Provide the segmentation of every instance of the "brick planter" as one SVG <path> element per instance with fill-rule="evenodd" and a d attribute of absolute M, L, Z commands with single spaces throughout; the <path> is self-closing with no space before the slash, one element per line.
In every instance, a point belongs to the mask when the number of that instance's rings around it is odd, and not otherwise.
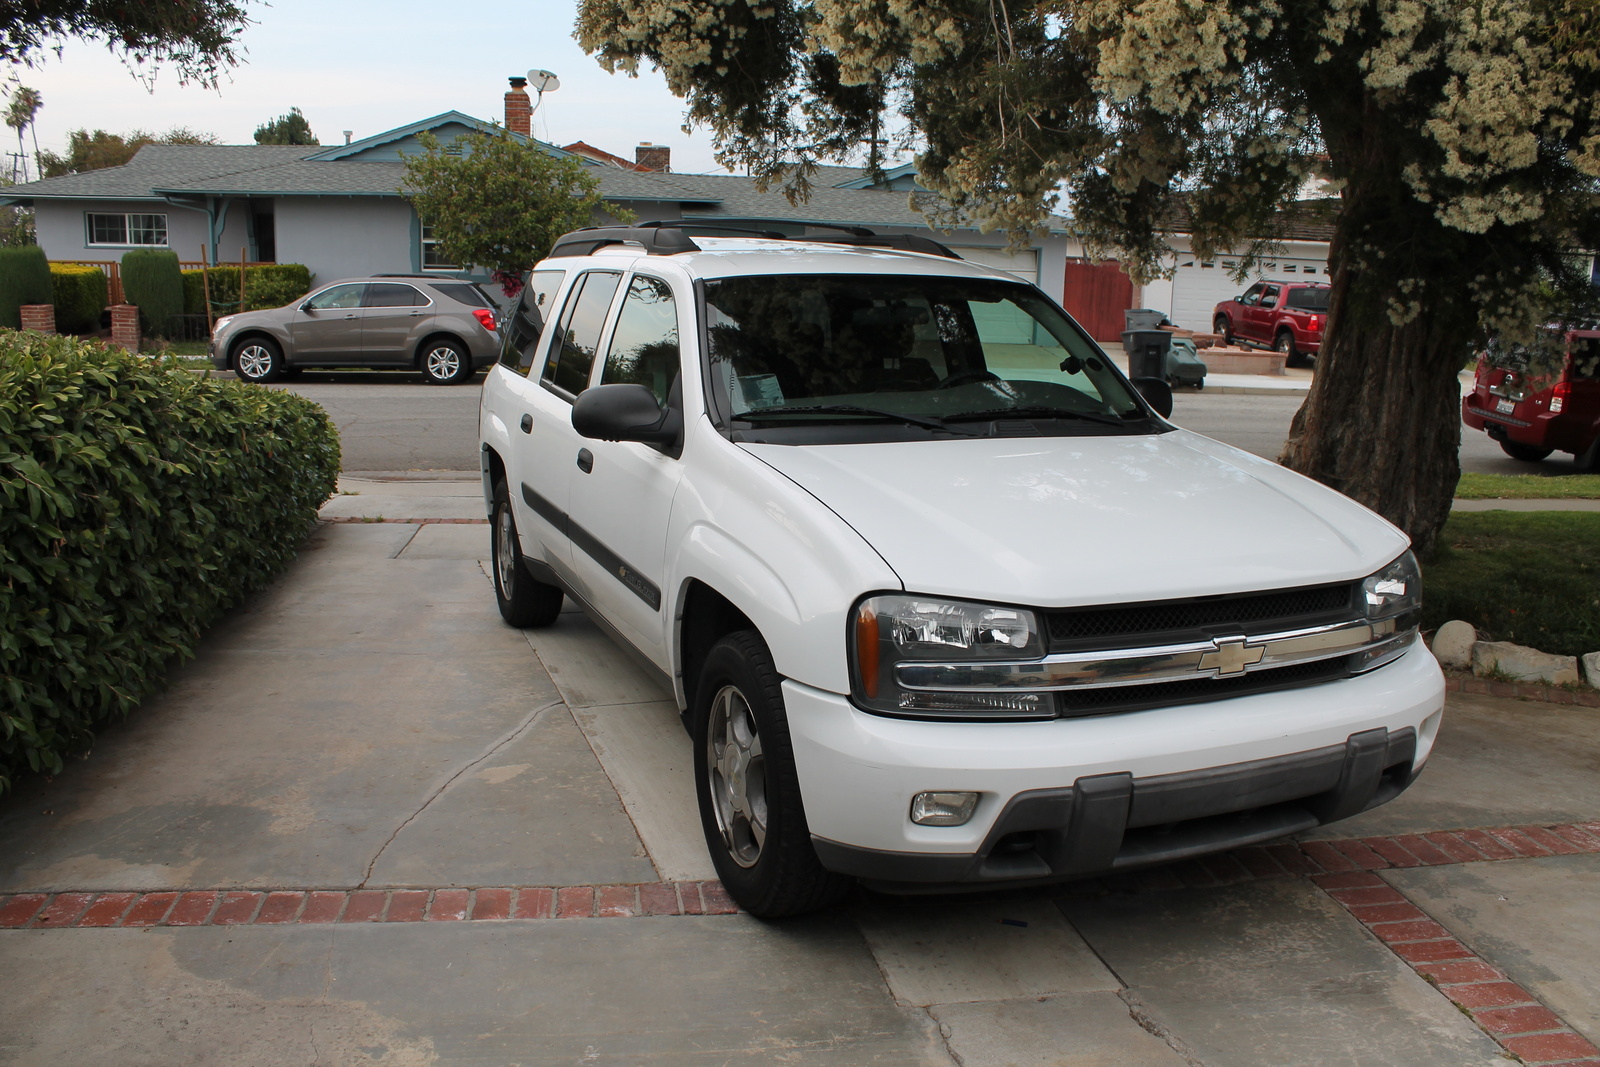
<path fill-rule="evenodd" d="M 53 305 L 44 304 L 42 305 L 23 305 L 19 308 L 21 329 L 46 334 L 53 334 L 57 333 Z"/>
<path fill-rule="evenodd" d="M 128 352 L 136 353 L 140 351 L 141 345 L 138 307 L 134 305 L 122 304 L 111 307 L 111 343 L 125 348 Z"/>

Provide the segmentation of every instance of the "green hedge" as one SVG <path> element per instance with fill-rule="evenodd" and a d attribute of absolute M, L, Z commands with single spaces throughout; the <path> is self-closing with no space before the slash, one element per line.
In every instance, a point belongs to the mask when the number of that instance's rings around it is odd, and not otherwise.
<path fill-rule="evenodd" d="M 45 253 L 36 245 L 0 247 L 0 327 L 15 329 L 20 328 L 20 307 L 25 305 L 54 303 L 51 271 Z"/>
<path fill-rule="evenodd" d="M 0 793 L 20 770 L 58 772 L 64 756 L 87 747 L 98 725 L 124 716 L 161 686 L 166 668 L 191 655 L 202 632 L 246 593 L 267 585 L 294 557 L 320 506 L 332 494 L 340 462 L 338 435 L 322 408 L 294 394 L 196 375 L 174 360 L 150 360 L 97 342 L 0 331 Z"/>
<path fill-rule="evenodd" d="M 54 291 L 56 329 L 63 333 L 86 333 L 98 330 L 102 313 L 108 303 L 108 282 L 105 272 L 99 267 L 77 264 L 51 264 L 50 268 Z"/>
<path fill-rule="evenodd" d="M 184 290 L 177 253 L 167 250 L 139 249 L 126 252 L 121 259 L 121 278 L 126 302 L 139 307 L 142 332 L 147 336 L 170 337 L 176 332 L 173 319 L 183 313 Z"/>
<path fill-rule="evenodd" d="M 311 287 L 311 272 L 306 266 L 299 264 L 269 264 L 245 267 L 245 311 L 280 307 L 308 292 Z M 218 316 L 239 312 L 239 267 L 220 266 L 209 269 L 213 313 Z M 197 268 L 183 271 L 184 295 L 184 309 L 186 314 L 205 314 L 203 272 Z"/>

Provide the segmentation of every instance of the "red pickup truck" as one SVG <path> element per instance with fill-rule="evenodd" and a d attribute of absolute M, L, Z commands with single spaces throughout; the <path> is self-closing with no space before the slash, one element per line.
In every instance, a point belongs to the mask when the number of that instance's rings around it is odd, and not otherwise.
<path fill-rule="evenodd" d="M 1327 317 L 1330 288 L 1327 284 L 1302 282 L 1258 281 L 1241 296 L 1218 304 L 1214 310 L 1213 330 L 1228 344 L 1237 343 L 1270 347 L 1284 353 L 1290 366 L 1312 365 L 1319 350 Z"/>
<path fill-rule="evenodd" d="M 1600 324 L 1588 324 L 1590 328 L 1572 329 L 1553 339 L 1558 343 L 1555 360 L 1545 360 L 1546 368 L 1531 367 L 1524 353 L 1491 351 L 1480 356 L 1472 389 L 1462 400 L 1463 421 L 1469 428 L 1486 432 L 1510 458 L 1538 463 L 1557 450 L 1573 454 L 1581 470 L 1600 471 L 1600 328 Z"/>

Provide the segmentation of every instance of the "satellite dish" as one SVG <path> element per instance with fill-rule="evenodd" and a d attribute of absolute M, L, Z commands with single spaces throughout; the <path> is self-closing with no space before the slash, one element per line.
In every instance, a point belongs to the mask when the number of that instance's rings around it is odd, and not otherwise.
<path fill-rule="evenodd" d="M 539 69 L 532 69 L 527 72 L 527 79 L 530 87 L 537 93 L 558 90 L 560 85 L 557 75 L 547 70 Z"/>

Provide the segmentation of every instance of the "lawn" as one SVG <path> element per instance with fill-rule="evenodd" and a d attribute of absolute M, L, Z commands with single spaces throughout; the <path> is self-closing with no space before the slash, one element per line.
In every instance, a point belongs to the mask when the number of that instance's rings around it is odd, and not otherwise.
<path fill-rule="evenodd" d="M 1486 639 L 1511 641 L 1556 654 L 1579 655 L 1600 650 L 1600 512 L 1491 512 L 1452 514 L 1441 534 L 1434 557 L 1424 564 L 1424 629 L 1432 630 L 1452 619 L 1462 619 L 1472 624 Z"/>
<path fill-rule="evenodd" d="M 1462 472 L 1454 496 L 1458 499 L 1600 499 L 1600 474 L 1536 474 L 1512 475 Z"/>

